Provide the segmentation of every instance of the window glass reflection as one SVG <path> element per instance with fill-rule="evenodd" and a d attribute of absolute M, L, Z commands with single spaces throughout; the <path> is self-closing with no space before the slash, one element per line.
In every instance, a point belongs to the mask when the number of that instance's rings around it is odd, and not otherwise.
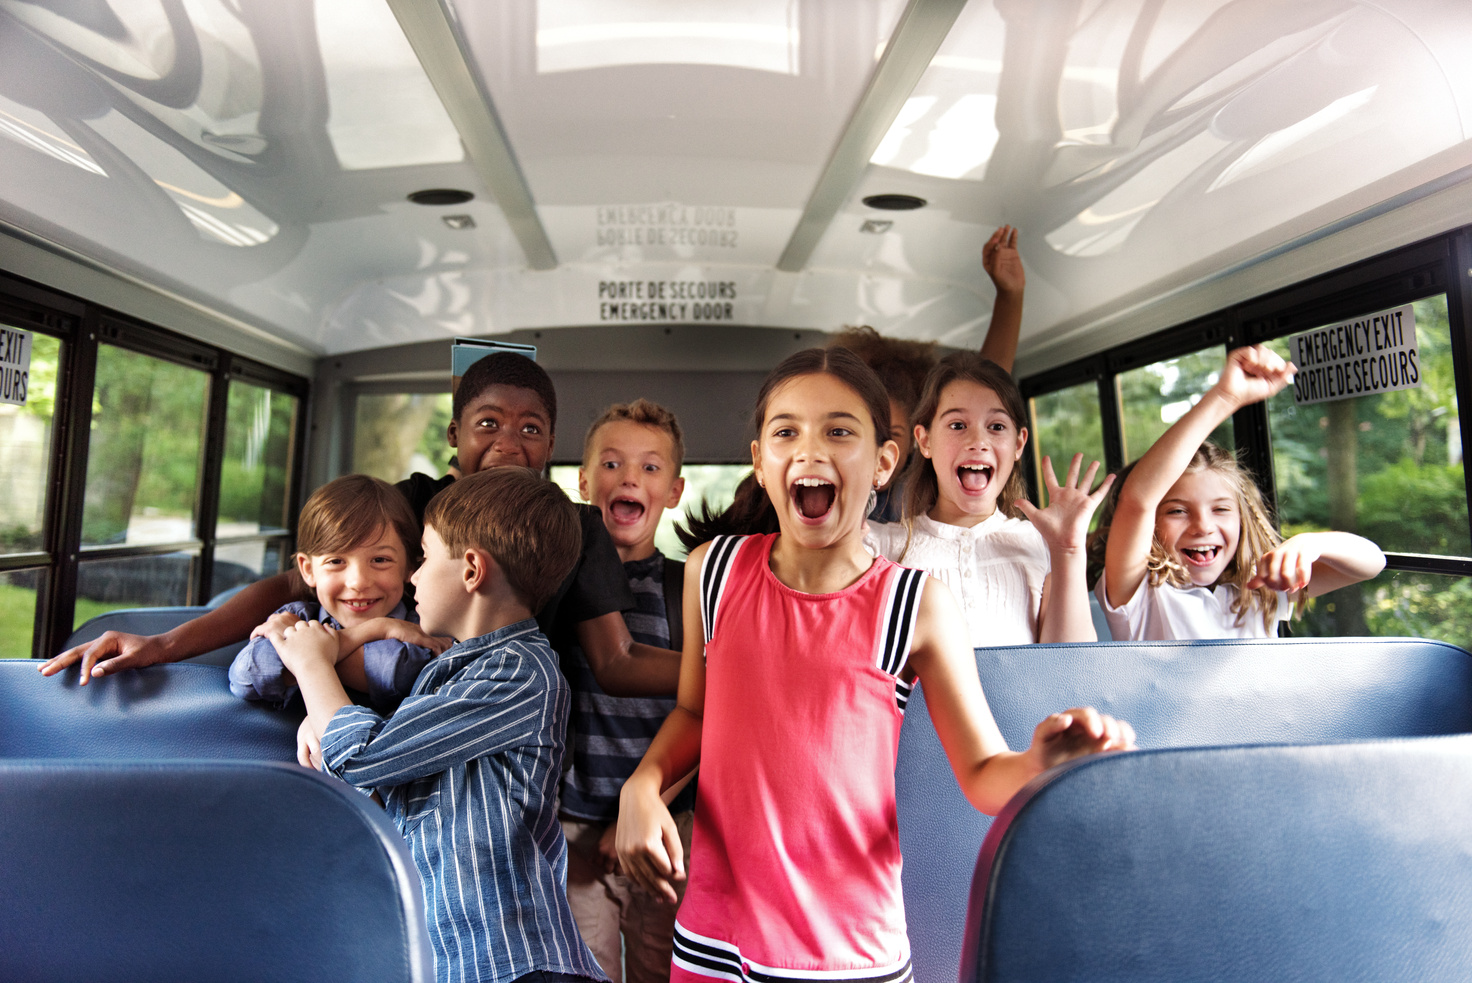
<path fill-rule="evenodd" d="M 195 514 L 209 377 L 203 372 L 104 344 L 99 347 L 89 448 L 82 537 L 83 546 L 134 545 L 185 541 L 195 537 Z"/>
<path fill-rule="evenodd" d="M 44 568 L 0 572 L 0 659 L 32 658 L 35 617 L 38 590 L 44 583 L 47 572 Z"/>
<path fill-rule="evenodd" d="M 1222 348 L 1212 348 L 1179 357 L 1165 360 L 1120 374 L 1116 378 L 1124 435 L 1124 458 L 1127 463 L 1138 459 L 1182 416 L 1196 403 L 1219 378 L 1225 355 Z M 1211 441 L 1228 450 L 1234 449 L 1233 426 L 1230 418 L 1215 429 L 1210 437 Z"/>
<path fill-rule="evenodd" d="M 1269 413 L 1279 513 L 1285 535 L 1320 529 L 1338 529 L 1363 534 L 1389 552 L 1472 556 L 1458 407 L 1445 295 L 1439 295 L 1413 304 L 1421 383 L 1415 388 L 1296 406 L 1293 386 L 1270 400 Z M 1285 358 L 1288 354 L 1287 338 L 1270 343 Z"/>
<path fill-rule="evenodd" d="M 353 471 L 374 476 L 395 483 L 417 472 L 437 477 L 445 473 L 455 451 L 448 446 L 446 432 L 451 416 L 452 398 L 450 394 L 365 394 L 357 396 L 354 441 Z"/>
<path fill-rule="evenodd" d="M 1083 469 L 1096 460 L 1102 462 L 1094 486 L 1105 477 L 1102 424 L 1097 385 L 1093 381 L 1035 397 L 1031 400 L 1032 432 L 1031 437 L 1032 451 L 1042 476 L 1042 457 L 1049 456 L 1060 481 L 1064 479 L 1073 455 L 1078 452 L 1084 454 Z M 1046 505 L 1046 482 L 1040 480 L 1039 493 Z"/>
<path fill-rule="evenodd" d="M 79 564 L 76 609 L 73 630 L 98 613 L 121 608 L 175 606 L 191 604 L 190 589 L 198 556 L 196 549 L 163 554 L 113 559 L 87 560 Z"/>
<path fill-rule="evenodd" d="M 222 538 L 261 532 L 285 532 L 288 524 L 286 512 L 298 401 L 297 397 L 238 381 L 231 382 L 227 404 L 226 444 L 223 465 L 217 536 Z"/>
<path fill-rule="evenodd" d="M 210 600 L 222 593 L 281 572 L 284 564 L 289 558 L 285 540 L 262 540 L 218 544 L 216 548 L 210 586 L 207 595 Z"/>
<path fill-rule="evenodd" d="M 35 551 L 43 548 L 43 524 L 56 396 L 57 373 L 61 350 L 61 341 L 50 336 L 31 332 L 31 359 L 25 405 L 0 404 L 0 554 Z"/>

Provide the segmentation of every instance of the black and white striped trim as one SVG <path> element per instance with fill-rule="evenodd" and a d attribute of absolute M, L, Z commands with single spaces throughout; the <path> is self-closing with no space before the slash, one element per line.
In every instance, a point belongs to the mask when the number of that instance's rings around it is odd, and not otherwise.
<path fill-rule="evenodd" d="M 701 608 L 705 642 L 709 643 L 712 637 L 721 596 L 731 563 L 744 540 L 745 536 L 717 536 L 711 543 L 703 561 L 701 571 Z"/>
<path fill-rule="evenodd" d="M 918 617 L 918 609 L 926 576 L 922 570 L 901 568 L 891 580 L 876 648 L 875 665 L 882 671 L 899 678 L 907 662 Z M 903 712 L 911 687 L 896 685 L 896 701 L 898 708 Z"/>
<path fill-rule="evenodd" d="M 896 678 L 895 687 L 895 696 L 897 708 L 903 713 L 906 710 L 908 701 L 913 690 L 913 683 L 907 683 Z"/>
<path fill-rule="evenodd" d="M 798 970 L 769 967 L 742 958 L 739 949 L 730 943 L 696 934 L 684 928 L 677 920 L 674 927 L 673 963 L 686 971 L 699 975 L 739 983 L 909 983 L 913 978 L 913 969 L 908 955 L 895 965 L 864 970 Z"/>

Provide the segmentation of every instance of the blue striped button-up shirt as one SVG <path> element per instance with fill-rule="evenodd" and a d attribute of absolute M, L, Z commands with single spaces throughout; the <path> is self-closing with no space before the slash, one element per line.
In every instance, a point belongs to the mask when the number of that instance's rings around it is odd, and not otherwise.
<path fill-rule="evenodd" d="M 335 715 L 321 741 L 325 768 L 352 784 L 381 792 L 388 813 L 408 842 L 422 880 L 438 980 L 506 983 L 536 970 L 606 978 L 578 933 L 565 897 L 566 847 L 556 813 L 556 794 L 569 709 L 569 691 L 555 655 L 533 620 L 527 620 L 453 646 L 426 667 L 397 711 L 387 719 L 364 707 L 344 707 Z"/>

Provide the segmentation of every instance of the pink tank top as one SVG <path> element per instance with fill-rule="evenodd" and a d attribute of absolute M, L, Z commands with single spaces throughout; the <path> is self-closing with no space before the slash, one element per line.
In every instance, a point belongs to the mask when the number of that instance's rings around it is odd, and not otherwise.
<path fill-rule="evenodd" d="M 672 978 L 701 983 L 711 978 L 769 983 L 814 979 L 901 983 L 911 977 L 901 886 L 894 775 L 900 725 L 910 687 L 899 680 L 909 652 L 924 575 L 879 557 L 858 581 L 836 594 L 808 595 L 784 586 L 769 570 L 774 535 L 715 539 L 701 569 L 706 675 L 700 779 L 690 863 L 691 879 L 677 918 Z"/>

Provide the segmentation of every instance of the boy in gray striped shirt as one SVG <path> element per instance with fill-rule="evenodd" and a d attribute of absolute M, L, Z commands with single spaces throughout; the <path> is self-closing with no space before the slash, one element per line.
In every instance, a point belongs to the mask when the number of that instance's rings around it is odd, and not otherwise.
<path fill-rule="evenodd" d="M 607 978 L 578 934 L 565 895 L 567 849 L 556 813 L 556 794 L 569 711 L 569 690 L 554 653 L 532 617 L 572 569 L 581 549 L 581 531 L 574 507 L 558 487 L 523 467 L 498 467 L 461 478 L 435 496 L 424 512 L 424 564 L 412 575 L 423 630 L 460 640 L 423 669 L 407 698 L 389 718 L 350 703 L 335 671 L 337 644 L 333 630 L 311 620 L 273 631 L 270 638 L 301 689 L 311 728 L 320 739 L 321 766 L 358 787 L 376 789 L 409 846 L 421 878 L 438 981 L 580 983 Z"/>

